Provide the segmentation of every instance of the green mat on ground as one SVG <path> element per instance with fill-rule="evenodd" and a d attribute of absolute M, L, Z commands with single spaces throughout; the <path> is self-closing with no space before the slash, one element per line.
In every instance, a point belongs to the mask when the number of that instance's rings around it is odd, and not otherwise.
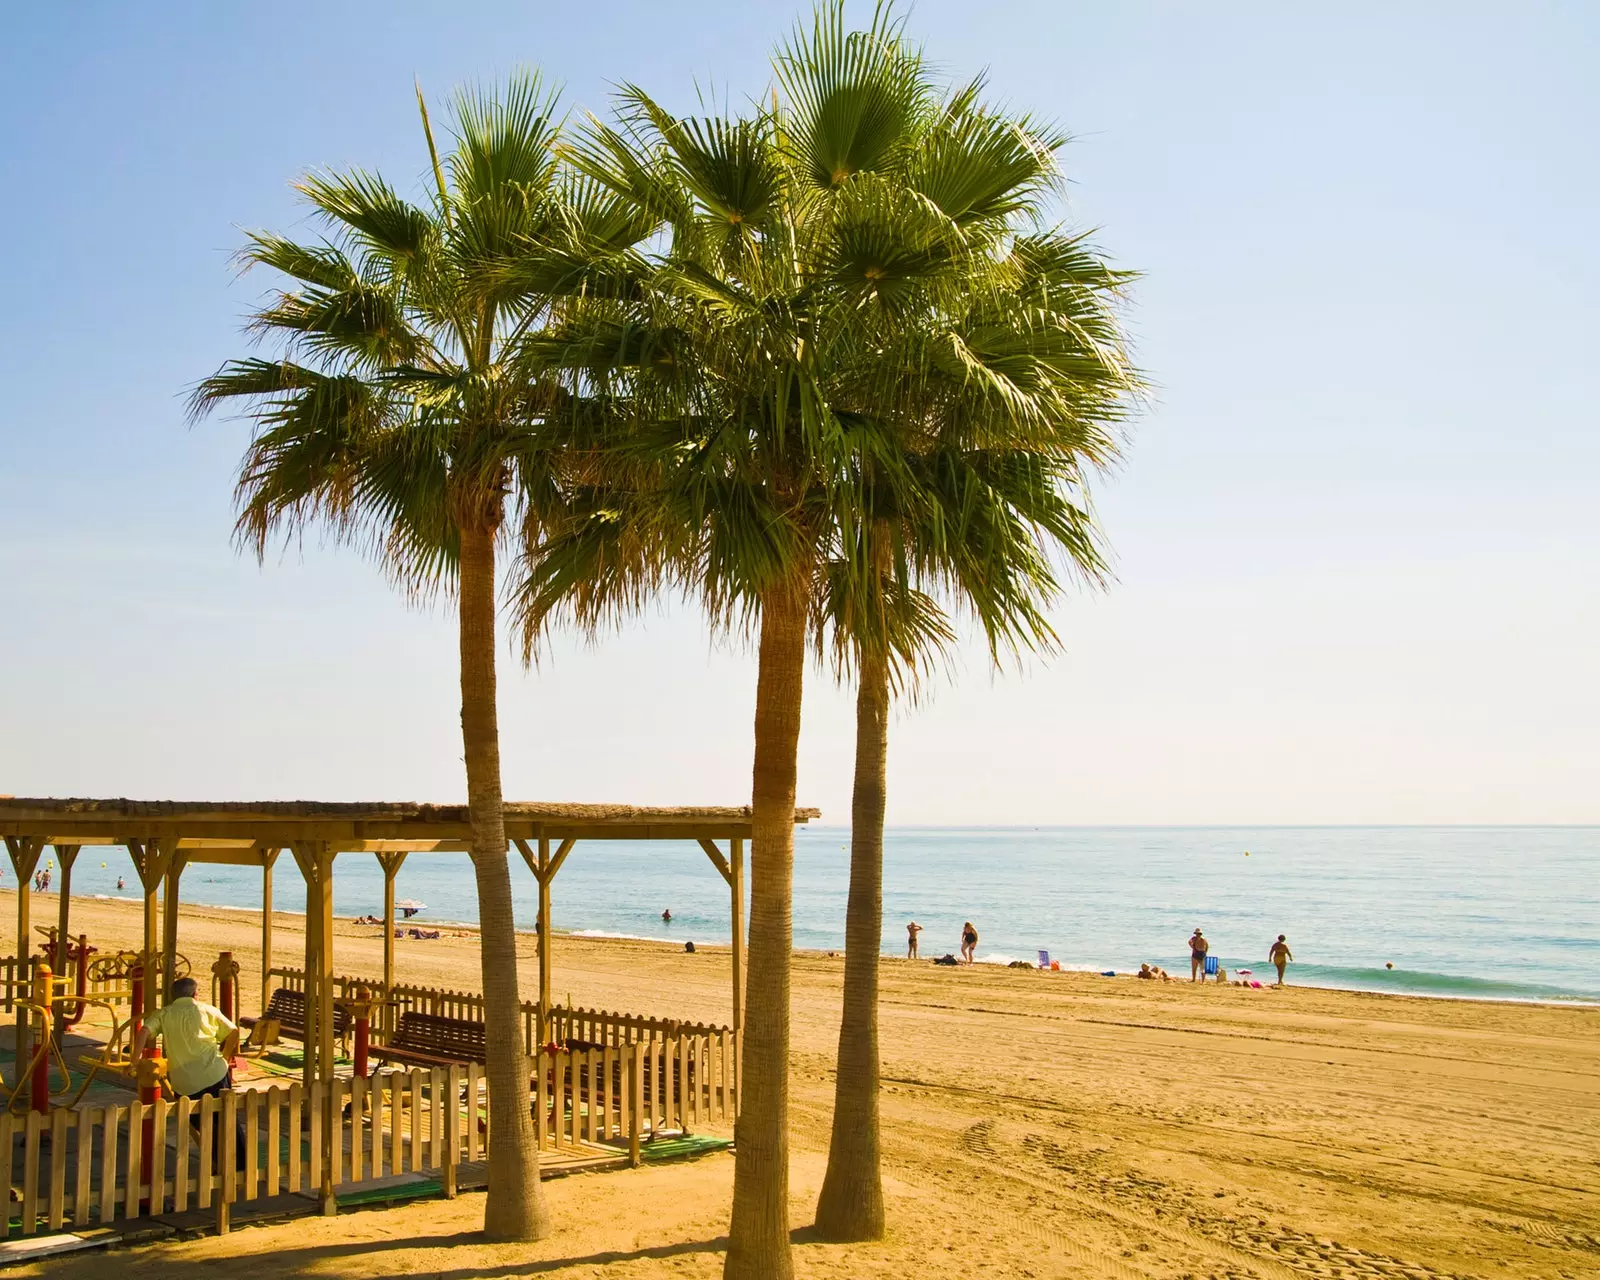
<path fill-rule="evenodd" d="M 425 1178 L 417 1181 L 357 1190 L 336 1195 L 337 1205 L 344 1207 L 352 1207 L 365 1204 L 386 1203 L 401 1200 L 443 1195 L 443 1183 L 437 1179 Z"/>
<path fill-rule="evenodd" d="M 677 1138 L 664 1138 L 643 1144 L 641 1148 L 642 1157 L 646 1162 L 665 1161 L 695 1157 L 729 1149 L 733 1145 L 731 1139 L 691 1135 Z"/>

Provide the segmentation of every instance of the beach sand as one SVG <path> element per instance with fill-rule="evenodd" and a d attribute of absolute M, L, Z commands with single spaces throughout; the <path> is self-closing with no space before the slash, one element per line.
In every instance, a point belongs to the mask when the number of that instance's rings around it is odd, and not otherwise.
<path fill-rule="evenodd" d="M 833 1247 L 806 1238 L 828 1143 L 842 957 L 801 953 L 794 964 L 793 1202 L 798 1274 L 807 1277 L 1246 1277 L 1600 1276 L 1600 1009 L 1448 1001 L 1295 988 L 1273 992 L 886 960 L 882 988 L 883 1120 L 891 1237 L 881 1245 Z M 734 1163 L 725 1154 L 691 1164 L 571 1177 L 548 1183 L 555 1234 L 535 1246 L 489 1246 L 477 1238 L 482 1196 L 294 1221 L 19 1268 L 14 1274 L 231 1277 L 440 1276 L 468 1280 L 542 1274 L 620 1277 L 718 1277 Z M 557 937 L 554 993 L 581 1005 L 721 1022 L 729 1018 L 729 953 L 708 947 L 691 956 L 656 943 Z M 246 1010 L 257 1002 L 259 917 L 243 912 L 185 908 L 179 946 L 203 974 L 219 949 L 231 948 L 243 965 Z M 400 981 L 479 989 L 474 937 L 398 943 Z M 73 920 L 102 949 L 137 945 L 140 914 L 132 902 L 74 901 Z M 339 925 L 334 968 L 349 975 L 381 972 L 379 930 Z M 274 934 L 278 963 L 300 963 L 304 922 L 283 914 Z M 523 940 L 523 992 L 536 986 L 533 937 Z M 34 920 L 54 920 L 54 897 L 35 899 Z M 9 894 L 0 894 L 0 919 L 15 917 Z"/>

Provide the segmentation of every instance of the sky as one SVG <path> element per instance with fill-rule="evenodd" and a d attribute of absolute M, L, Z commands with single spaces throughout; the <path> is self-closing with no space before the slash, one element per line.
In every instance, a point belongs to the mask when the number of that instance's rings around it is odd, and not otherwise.
<path fill-rule="evenodd" d="M 1599 7 L 1584 3 L 1066 3 L 1061 0 L 921 0 L 907 25 L 953 78 L 988 69 L 993 95 L 1067 129 L 1068 219 L 1141 277 L 1128 315 L 1136 358 L 1155 388 L 1120 466 L 1095 491 L 1117 571 L 1106 591 L 1073 591 L 1055 614 L 1066 652 L 1000 673 L 968 642 L 950 679 L 896 714 L 889 750 L 892 824 L 1600 823 L 1600 503 L 1600 359 Z M 259 564 L 232 545 L 232 485 L 247 426 L 184 420 L 185 389 L 249 345 L 240 324 L 266 284 L 230 268 L 244 228 L 310 232 L 289 184 L 310 168 L 365 166 L 416 192 L 425 166 L 412 78 L 432 97 L 533 64 L 564 86 L 568 107 L 605 113 L 611 85 L 632 80 L 687 112 L 700 84 L 742 99 L 768 86 L 768 52 L 800 13 L 799 5 L 420 3 L 325 5 L 35 5 L 8 14 L 0 65 L 0 793 L 168 798 L 464 799 L 452 616 L 407 606 L 360 555 L 309 540 Z M 509 798 L 647 803 L 747 803 L 755 668 L 746 650 L 712 643 L 694 610 L 667 602 L 623 633 L 591 643 L 564 635 L 532 673 L 505 646 L 501 694 L 504 784 Z M 808 674 L 799 799 L 848 822 L 854 699 L 820 669 Z"/>

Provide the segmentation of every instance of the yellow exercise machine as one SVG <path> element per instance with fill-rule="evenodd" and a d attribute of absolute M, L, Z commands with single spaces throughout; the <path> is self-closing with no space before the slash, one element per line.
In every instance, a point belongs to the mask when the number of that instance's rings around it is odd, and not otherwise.
<path fill-rule="evenodd" d="M 133 991 L 106 991 L 91 997 L 66 990 L 72 979 L 54 976 L 42 960 L 34 965 L 29 998 L 16 999 L 15 1006 L 35 1014 L 37 1046 L 6 1097 L 6 1110 L 13 1112 L 31 1110 L 46 1114 L 53 1100 L 69 1099 L 64 1105 L 76 1106 L 95 1076 L 103 1071 L 124 1078 L 144 1092 L 167 1088 L 165 1059 L 151 1055 L 135 1063 L 131 1058 L 130 1032 L 137 1014 L 125 1021 L 118 1018 L 114 1001 L 132 998 Z M 62 1006 L 75 1007 L 80 1018 L 87 1006 L 105 1009 L 111 1021 L 111 1034 L 99 1052 L 81 1054 L 78 1066 L 84 1071 L 75 1093 L 72 1089 L 72 1075 L 55 1032 L 55 1014 Z M 64 1083 L 62 1089 L 53 1093 L 49 1085 L 52 1064 L 58 1069 Z"/>

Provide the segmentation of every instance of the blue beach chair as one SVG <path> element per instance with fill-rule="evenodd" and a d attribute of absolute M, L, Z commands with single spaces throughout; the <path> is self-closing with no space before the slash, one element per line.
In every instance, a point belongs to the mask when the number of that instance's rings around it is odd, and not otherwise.
<path fill-rule="evenodd" d="M 1213 977 L 1217 976 L 1219 968 L 1219 962 L 1217 956 L 1208 954 L 1204 963 L 1204 975 Z"/>

